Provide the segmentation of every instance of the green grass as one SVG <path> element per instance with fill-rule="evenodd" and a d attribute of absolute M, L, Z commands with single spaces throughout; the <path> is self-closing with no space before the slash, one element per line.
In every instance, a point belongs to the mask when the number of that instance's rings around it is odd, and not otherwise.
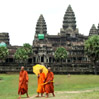
<path fill-rule="evenodd" d="M 66 75 L 55 75 L 55 80 L 54 78 L 55 83 L 55 87 L 56 97 L 53 99 L 66 99 L 64 98 L 69 99 L 85 99 L 83 98 L 88 99 L 99 99 L 99 76 L 93 75 L 72 75 L 69 77 Z M 18 94 L 18 81 L 19 75 L 17 74 L 10 74 L 12 75 L 8 74 L 9 75 L 5 74 L 0 74 L 0 79 L 3 79 L 1 80 L 0 81 L 0 99 L 17 99 L 18 95 L 17 92 Z M 30 74 L 29 77 L 29 95 L 32 96 L 36 94 L 37 84 L 37 77 L 34 75 Z M 73 91 L 77 91 L 82 92 L 80 91 L 84 91 L 87 90 L 92 90 L 91 92 L 75 93 L 71 93 L 72 90 Z M 66 93 L 68 90 L 70 93 Z M 25 96 L 26 95 L 22 96 L 25 97 Z M 53 98 L 52 96 L 51 98 Z"/>

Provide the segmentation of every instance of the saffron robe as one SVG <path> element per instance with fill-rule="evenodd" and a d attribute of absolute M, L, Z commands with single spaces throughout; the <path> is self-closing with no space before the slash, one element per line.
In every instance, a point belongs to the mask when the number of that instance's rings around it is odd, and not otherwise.
<path fill-rule="evenodd" d="M 54 91 L 54 87 L 53 82 L 49 82 L 49 81 L 53 81 L 54 77 L 54 76 L 53 72 L 48 72 L 46 77 L 45 82 L 48 84 L 45 84 L 45 92 L 48 93 L 53 93 Z M 47 83 L 48 82 L 50 83 Z"/>
<path fill-rule="evenodd" d="M 43 84 L 45 80 L 45 74 L 43 73 L 39 73 L 38 82 L 37 94 L 38 93 L 44 93 L 44 85 Z"/>
<path fill-rule="evenodd" d="M 28 80 L 28 75 L 27 71 L 23 70 L 25 71 L 20 71 L 19 78 L 19 85 L 18 94 L 22 93 L 20 94 L 22 95 L 24 94 L 27 93 L 28 89 L 28 84 L 27 86 Z"/>

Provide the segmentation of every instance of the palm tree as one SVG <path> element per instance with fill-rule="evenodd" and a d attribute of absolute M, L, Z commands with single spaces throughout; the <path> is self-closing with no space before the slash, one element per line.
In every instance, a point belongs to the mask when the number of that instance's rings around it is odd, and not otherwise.
<path fill-rule="evenodd" d="M 85 41 L 85 53 L 88 57 L 93 63 L 94 69 L 95 74 L 97 74 L 97 69 L 96 62 L 99 61 L 99 35 L 96 35 L 89 37 L 88 40 Z"/>

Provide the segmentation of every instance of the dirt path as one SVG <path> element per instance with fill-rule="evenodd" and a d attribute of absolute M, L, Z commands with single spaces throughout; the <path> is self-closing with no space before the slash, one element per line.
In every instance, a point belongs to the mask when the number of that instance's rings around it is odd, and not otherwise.
<path fill-rule="evenodd" d="M 34 99 L 35 97 L 35 95 L 29 98 L 26 99 Z"/>
<path fill-rule="evenodd" d="M 95 90 L 86 90 L 82 91 L 56 91 L 57 94 L 68 93 L 82 93 L 89 92 L 93 92 Z"/>
<path fill-rule="evenodd" d="M 64 93 L 67 93 L 68 94 L 69 93 L 70 94 L 71 93 L 71 94 L 77 94 L 77 93 L 88 93 L 88 92 L 92 92 L 95 91 L 93 88 L 92 90 L 84 90 L 84 91 L 57 91 L 55 92 L 56 96 L 60 94 L 64 94 Z M 29 98 L 25 98 L 25 99 L 34 99 L 36 95 L 33 95 L 32 97 Z M 44 98 L 40 98 L 40 99 L 44 99 Z M 98 88 L 97 91 L 99 91 Z M 60 96 L 61 96 L 61 95 Z M 61 98 L 61 97 L 60 97 Z M 38 98 L 37 99 L 38 99 Z"/>

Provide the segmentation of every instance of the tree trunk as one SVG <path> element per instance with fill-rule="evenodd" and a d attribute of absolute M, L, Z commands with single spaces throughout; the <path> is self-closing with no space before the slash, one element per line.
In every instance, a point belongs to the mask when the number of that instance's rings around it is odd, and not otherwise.
<path fill-rule="evenodd" d="M 63 71 L 62 60 L 61 58 L 61 67 L 62 71 Z M 63 74 L 63 72 L 61 73 Z"/>
<path fill-rule="evenodd" d="M 96 76 L 97 74 L 97 68 L 95 60 L 93 63 L 94 68 L 94 72 Z"/>

